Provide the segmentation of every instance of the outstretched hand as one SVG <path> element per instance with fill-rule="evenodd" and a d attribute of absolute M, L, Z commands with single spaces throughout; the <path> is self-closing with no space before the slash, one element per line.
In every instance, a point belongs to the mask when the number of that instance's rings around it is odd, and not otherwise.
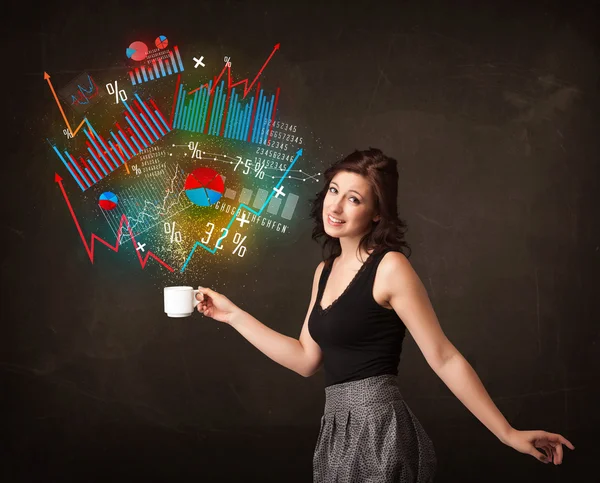
<path fill-rule="evenodd" d="M 563 459 L 563 444 L 573 451 L 575 449 L 571 442 L 561 435 L 540 430 L 524 431 L 514 430 L 508 438 L 507 444 L 516 450 L 522 453 L 531 455 L 540 461 L 546 463 L 553 462 L 555 466 L 561 464 Z"/>
<path fill-rule="evenodd" d="M 195 298 L 200 301 L 199 302 L 196 307 L 199 312 L 220 322 L 229 323 L 233 314 L 240 309 L 224 295 L 205 287 L 198 287 L 198 293 Z"/>

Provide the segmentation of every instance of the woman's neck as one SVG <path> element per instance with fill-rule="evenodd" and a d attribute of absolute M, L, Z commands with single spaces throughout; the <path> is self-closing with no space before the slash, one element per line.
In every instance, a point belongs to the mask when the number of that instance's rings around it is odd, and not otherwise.
<path fill-rule="evenodd" d="M 367 250 L 361 250 L 359 254 L 357 247 L 356 246 L 351 249 L 343 249 L 338 257 L 338 264 L 351 266 L 357 263 L 364 263 L 370 254 L 374 249 Z"/>

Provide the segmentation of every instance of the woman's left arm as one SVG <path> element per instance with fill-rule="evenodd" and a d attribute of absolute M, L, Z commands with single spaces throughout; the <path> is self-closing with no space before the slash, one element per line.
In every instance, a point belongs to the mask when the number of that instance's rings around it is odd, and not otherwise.
<path fill-rule="evenodd" d="M 520 452 L 531 455 L 546 463 L 561 464 L 563 455 L 562 444 L 574 450 L 573 445 L 561 435 L 542 431 L 518 431 L 511 426 L 491 399 L 477 374 L 469 363 L 448 339 L 441 328 L 426 291 L 420 279 L 405 256 L 396 252 L 389 252 L 382 261 L 379 273 L 386 291 L 386 299 L 404 323 L 430 366 L 457 398 L 502 442 Z M 536 449 L 542 449 L 545 455 Z"/>

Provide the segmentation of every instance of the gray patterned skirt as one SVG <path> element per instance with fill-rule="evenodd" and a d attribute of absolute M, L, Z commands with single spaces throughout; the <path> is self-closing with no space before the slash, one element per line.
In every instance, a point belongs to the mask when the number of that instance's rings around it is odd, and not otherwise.
<path fill-rule="evenodd" d="M 382 375 L 325 387 L 326 402 L 313 459 L 313 482 L 318 483 L 389 483 L 393 482 L 410 483 L 428 483 L 433 481 L 437 463 L 433 443 L 402 397 L 394 375 Z"/>

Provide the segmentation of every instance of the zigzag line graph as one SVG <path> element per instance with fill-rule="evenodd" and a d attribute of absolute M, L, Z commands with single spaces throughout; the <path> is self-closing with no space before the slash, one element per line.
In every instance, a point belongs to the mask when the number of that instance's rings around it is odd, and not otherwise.
<path fill-rule="evenodd" d="M 140 253 L 140 247 L 143 251 L 143 246 L 136 243 L 133 233 L 126 215 L 124 213 L 122 216 L 115 245 L 113 246 L 95 234 L 92 234 L 90 245 L 87 243 L 66 192 L 62 183 L 62 178 L 55 172 L 55 182 L 58 183 L 77 229 L 87 254 L 92 264 L 94 263 L 94 252 L 95 246 L 94 242 L 97 240 L 115 252 L 119 251 L 119 243 L 122 233 L 123 225 L 126 224 L 131 238 L 132 244 L 135 250 L 142 269 L 144 269 L 149 258 L 151 257 L 171 272 L 175 270 L 152 252 L 148 251 L 143 259 Z"/>
<path fill-rule="evenodd" d="M 303 149 L 298 150 L 294 159 L 288 167 L 275 188 L 273 188 L 269 196 L 267 197 L 259 211 L 255 211 L 247 205 L 242 202 L 232 216 L 226 228 L 228 231 L 231 226 L 237 217 L 239 212 L 244 208 L 258 216 L 260 216 L 269 203 L 275 192 L 278 190 L 286 176 L 299 157 L 303 154 Z M 185 270 L 195 251 L 198 246 L 203 247 L 208 253 L 214 254 L 219 247 L 217 244 L 214 248 L 210 248 L 198 241 L 196 241 L 191 250 L 185 262 L 180 271 L 182 272 Z"/>
<path fill-rule="evenodd" d="M 235 83 L 232 83 L 231 76 L 231 64 L 232 63 L 228 62 L 224 65 L 223 69 L 217 78 L 216 77 L 212 87 L 207 83 L 187 93 L 188 95 L 192 94 L 203 87 L 210 89 L 210 94 L 212 94 L 217 85 L 227 69 L 228 75 L 228 84 L 227 88 L 230 89 L 240 84 L 244 84 L 244 93 L 242 97 L 244 99 L 251 90 L 254 84 L 271 59 L 275 53 L 280 47 L 280 42 L 274 46 L 273 50 L 249 86 L 248 85 L 248 79 L 243 79 Z"/>

